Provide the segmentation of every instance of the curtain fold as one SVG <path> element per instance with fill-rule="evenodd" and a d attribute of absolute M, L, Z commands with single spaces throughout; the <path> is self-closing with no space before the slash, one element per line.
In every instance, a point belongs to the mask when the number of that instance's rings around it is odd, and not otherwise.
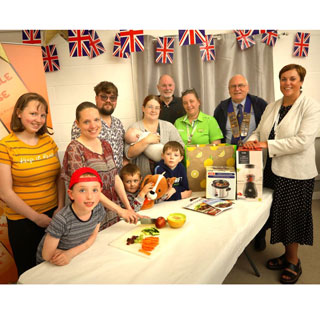
<path fill-rule="evenodd" d="M 183 91 L 190 88 L 195 88 L 199 95 L 201 102 L 201 110 L 205 113 L 213 115 L 214 110 L 221 100 L 225 100 L 229 97 L 228 86 L 229 79 L 234 75 L 239 73 L 245 76 L 249 83 L 249 93 L 256 95 L 264 99 L 269 103 L 274 101 L 273 58 L 273 48 L 261 42 L 261 35 L 255 35 L 256 44 L 252 47 L 242 51 L 239 46 L 233 33 L 219 34 L 215 40 L 215 46 L 216 60 L 212 61 L 201 61 L 199 45 L 179 46 L 179 40 L 177 35 L 169 36 L 175 38 L 174 49 L 174 57 L 173 64 L 163 64 L 155 62 L 155 54 L 157 38 L 149 35 L 144 36 L 145 51 L 132 54 L 132 66 L 133 86 L 137 121 L 142 118 L 141 106 L 144 98 L 149 94 L 158 94 L 157 85 L 159 78 L 162 74 L 169 74 L 174 78 L 176 86 L 175 95 L 180 96 Z"/>

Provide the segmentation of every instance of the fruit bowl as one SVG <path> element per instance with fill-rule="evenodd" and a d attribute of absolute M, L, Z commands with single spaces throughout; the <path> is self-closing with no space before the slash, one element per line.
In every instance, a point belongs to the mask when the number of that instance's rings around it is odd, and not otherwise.
<path fill-rule="evenodd" d="M 183 226 L 186 220 L 186 216 L 184 214 L 178 213 L 172 213 L 167 217 L 167 221 L 170 227 L 173 228 L 179 228 Z"/>

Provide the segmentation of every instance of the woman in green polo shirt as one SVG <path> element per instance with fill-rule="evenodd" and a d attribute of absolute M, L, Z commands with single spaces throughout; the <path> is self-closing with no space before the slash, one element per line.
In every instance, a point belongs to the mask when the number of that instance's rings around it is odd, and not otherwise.
<path fill-rule="evenodd" d="M 186 115 L 179 118 L 175 121 L 175 125 L 182 139 L 185 144 L 219 144 L 223 136 L 219 126 L 215 118 L 200 111 L 200 100 L 197 93 L 195 89 L 189 89 L 182 93 L 182 100 L 183 106 L 186 112 Z"/>

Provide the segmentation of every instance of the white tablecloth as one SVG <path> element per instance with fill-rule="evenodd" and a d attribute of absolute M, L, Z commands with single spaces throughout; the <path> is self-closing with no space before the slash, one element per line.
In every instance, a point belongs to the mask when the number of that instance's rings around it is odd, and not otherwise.
<path fill-rule="evenodd" d="M 136 226 L 121 221 L 99 233 L 95 242 L 89 249 L 74 258 L 69 265 L 61 267 L 45 262 L 27 271 L 19 277 L 18 283 L 23 284 L 128 284 L 221 284 L 230 271 L 245 248 L 258 232 L 267 220 L 272 200 L 272 190 L 264 189 L 263 202 L 252 202 L 244 200 L 235 200 L 235 207 L 217 216 L 210 216 L 181 208 L 191 200 L 185 199 L 178 201 L 165 202 L 155 205 L 152 209 L 144 210 L 143 214 L 153 217 L 166 216 L 170 213 L 179 212 L 187 215 L 187 223 L 184 227 L 186 232 L 181 232 L 175 240 L 157 255 L 149 259 L 130 253 L 108 245 L 112 241 Z"/>

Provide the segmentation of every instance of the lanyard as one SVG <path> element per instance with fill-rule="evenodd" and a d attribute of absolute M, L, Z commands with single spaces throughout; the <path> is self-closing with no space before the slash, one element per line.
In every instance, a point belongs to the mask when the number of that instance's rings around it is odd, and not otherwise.
<path fill-rule="evenodd" d="M 193 120 L 191 125 L 193 129 L 192 130 L 191 135 L 189 129 L 189 125 L 187 125 L 187 134 L 188 144 L 190 144 L 195 131 L 197 126 L 197 120 Z"/>

